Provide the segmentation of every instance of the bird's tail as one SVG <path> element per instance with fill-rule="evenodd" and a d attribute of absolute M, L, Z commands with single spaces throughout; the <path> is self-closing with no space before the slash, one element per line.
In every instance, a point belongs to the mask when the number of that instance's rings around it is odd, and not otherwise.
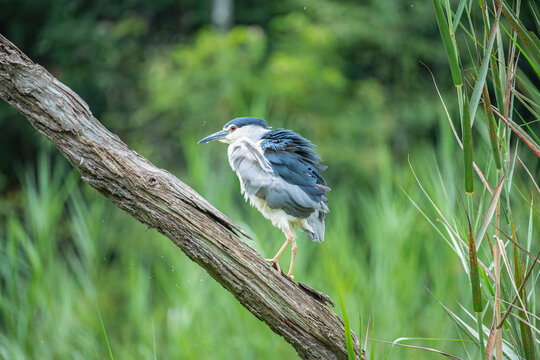
<path fill-rule="evenodd" d="M 324 241 L 325 226 L 324 219 L 326 212 L 322 208 L 310 215 L 310 217 L 306 220 L 311 229 L 303 229 L 313 241 L 320 242 Z"/>

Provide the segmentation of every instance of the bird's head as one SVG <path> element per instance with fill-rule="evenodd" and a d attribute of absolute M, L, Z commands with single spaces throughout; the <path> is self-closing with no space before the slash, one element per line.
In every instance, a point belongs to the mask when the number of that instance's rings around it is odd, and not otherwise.
<path fill-rule="evenodd" d="M 198 143 L 204 143 L 216 140 L 229 144 L 230 144 L 243 137 L 247 137 L 253 140 L 257 140 L 266 132 L 270 130 L 266 123 L 263 119 L 251 117 L 240 117 L 232 120 L 225 124 L 222 130 L 208 136 L 200 140 Z"/>

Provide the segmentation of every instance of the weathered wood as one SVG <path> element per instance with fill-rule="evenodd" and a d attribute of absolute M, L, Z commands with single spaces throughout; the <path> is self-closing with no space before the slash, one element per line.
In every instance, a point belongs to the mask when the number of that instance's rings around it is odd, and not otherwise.
<path fill-rule="evenodd" d="M 312 288 L 305 284 L 301 282 L 298 282 L 298 286 L 305 292 L 316 299 L 327 304 L 333 306 L 331 307 L 335 307 L 335 305 L 332 299 L 326 294 L 325 293 Z"/>
<path fill-rule="evenodd" d="M 301 357 L 307 359 L 347 359 L 343 321 L 324 303 L 307 294 L 295 283 L 284 278 L 268 265 L 255 250 L 240 240 L 234 231 L 247 235 L 240 228 L 193 190 L 167 171 L 156 167 L 143 157 L 131 150 L 115 135 L 107 130 L 92 114 L 87 104 L 69 88 L 56 79 L 41 66 L 33 62 L 4 37 L 0 34 L 0 96 L 25 116 L 36 129 L 53 143 L 80 174 L 82 179 L 100 192 L 119 207 L 140 221 L 157 230 L 169 238 L 191 259 L 201 266 L 245 307 L 293 346 Z M 358 347 L 355 352 L 359 358 Z"/>

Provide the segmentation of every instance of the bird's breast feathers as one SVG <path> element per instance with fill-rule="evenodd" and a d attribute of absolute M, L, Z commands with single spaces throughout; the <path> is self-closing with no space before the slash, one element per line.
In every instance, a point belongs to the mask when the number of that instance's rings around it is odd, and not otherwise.
<path fill-rule="evenodd" d="M 264 157 L 264 153 L 260 147 L 260 141 L 256 143 L 248 137 L 244 137 L 229 145 L 228 150 L 228 157 L 231 168 L 235 171 L 238 171 L 241 164 L 245 159 L 256 164 L 265 172 L 273 175 L 273 171 L 271 166 L 267 159 Z"/>

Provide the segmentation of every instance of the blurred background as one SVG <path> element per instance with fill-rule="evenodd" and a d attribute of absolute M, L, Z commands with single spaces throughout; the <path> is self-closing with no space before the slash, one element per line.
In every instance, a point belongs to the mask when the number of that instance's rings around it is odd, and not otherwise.
<path fill-rule="evenodd" d="M 179 177 L 252 234 L 255 240 L 249 243 L 267 258 L 275 254 L 284 236 L 241 198 L 237 179 L 227 164 L 224 144 L 196 145 L 197 140 L 217 130 L 235 116 L 263 117 L 274 128 L 291 128 L 314 142 L 328 168 L 324 175 L 330 187 L 326 242 L 314 244 L 300 230 L 295 278 L 329 294 L 337 302 L 339 286 L 354 332 L 390 342 L 401 337 L 425 338 L 412 344 L 436 348 L 464 358 L 471 346 L 428 290 L 459 314 L 461 306 L 472 306 L 468 278 L 455 254 L 415 206 L 436 219 L 412 173 L 409 161 L 431 196 L 449 199 L 448 208 L 454 208 L 462 194 L 462 157 L 426 66 L 433 72 L 451 114 L 457 113 L 454 89 L 431 1 L 334 1 L 160 0 L 156 1 L 0 0 L 0 33 L 85 99 L 98 119 L 137 152 Z M 163 236 L 132 219 L 82 182 L 59 153 L 16 111 L 1 101 L 0 105 L 0 358 L 97 359 L 277 359 L 296 358 L 295 350 L 247 311 L 234 298 Z M 375 357 L 431 359 L 434 354 L 375 343 Z M 521 190 L 524 216 L 529 217 L 532 184 L 524 171 L 516 171 L 514 183 Z M 537 206 L 531 214 L 537 224 L 540 216 Z M 540 177 L 538 161 L 532 175 Z"/>

